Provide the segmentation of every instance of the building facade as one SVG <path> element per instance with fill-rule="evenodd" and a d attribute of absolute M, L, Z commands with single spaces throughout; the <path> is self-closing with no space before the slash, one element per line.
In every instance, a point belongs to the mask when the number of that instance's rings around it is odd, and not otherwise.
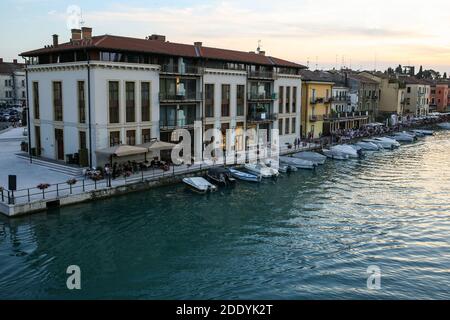
<path fill-rule="evenodd" d="M 374 122 L 378 115 L 379 109 L 379 103 L 380 91 L 378 82 L 367 77 L 362 74 L 351 73 L 346 75 L 348 85 L 350 89 L 350 94 L 352 110 L 359 112 L 362 116 L 367 114 L 368 118 L 368 122 Z"/>
<path fill-rule="evenodd" d="M 449 104 L 450 104 L 449 98 L 450 94 L 449 85 L 448 83 L 441 83 L 437 82 L 439 83 L 432 84 L 430 90 L 430 111 L 445 112 L 447 112 Z"/>
<path fill-rule="evenodd" d="M 227 129 L 236 129 L 235 149 L 243 148 L 244 130 L 254 127 L 258 133 L 266 129 L 277 129 L 281 126 L 280 144 L 291 143 L 300 133 L 301 78 L 299 72 L 304 66 L 267 55 L 263 52 L 244 52 L 206 47 L 199 42 L 190 45 L 167 42 L 164 36 L 153 35 L 144 39 L 129 38 L 107 35 L 93 37 L 91 28 L 73 29 L 70 42 L 59 44 L 56 34 L 51 46 L 23 53 L 30 60 L 27 67 L 31 124 L 31 151 L 40 157 L 65 161 L 68 155 L 78 154 L 81 165 L 96 166 L 106 161 L 95 151 L 119 144 L 138 145 L 156 138 L 163 141 L 176 142 L 175 130 L 183 128 L 193 132 L 195 123 L 201 123 L 203 130 L 214 128 L 220 130 L 225 134 Z M 194 154 L 197 161 L 202 154 Z"/>
<path fill-rule="evenodd" d="M 302 112 L 301 116 L 302 122 L 302 137 L 316 139 L 322 137 L 324 134 L 324 123 L 331 111 L 332 94 L 333 82 L 331 77 L 327 72 L 318 71 L 302 70 L 300 72 L 302 76 Z"/>
<path fill-rule="evenodd" d="M 0 58 L 0 105 L 11 106 L 23 106 L 26 100 L 26 84 L 25 79 L 24 64 L 21 64 L 14 60 L 10 63 L 3 61 L 3 58 Z"/>
<path fill-rule="evenodd" d="M 405 95 L 405 105 L 404 114 L 412 116 L 423 116 L 429 114 L 429 106 L 430 100 L 431 88 L 430 84 L 422 80 L 417 79 L 415 78 L 410 77 L 403 79 L 405 86 L 406 90 Z"/>

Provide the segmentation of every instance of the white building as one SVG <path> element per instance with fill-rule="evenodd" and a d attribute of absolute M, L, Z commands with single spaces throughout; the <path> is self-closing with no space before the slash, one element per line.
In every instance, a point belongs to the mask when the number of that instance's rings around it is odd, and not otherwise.
<path fill-rule="evenodd" d="M 81 30 L 73 30 L 70 42 L 59 44 L 57 35 L 53 36 L 53 45 L 23 53 L 30 63 L 27 67 L 31 124 L 31 151 L 40 157 L 65 161 L 69 155 L 78 155 L 81 164 L 95 166 L 107 161 L 99 156 L 95 151 L 117 144 L 139 145 L 155 138 L 165 141 L 172 141 L 174 129 L 183 128 L 193 131 L 195 121 L 201 121 L 203 129 L 237 129 L 236 150 L 245 143 L 239 133 L 249 128 L 262 129 L 277 129 L 281 121 L 284 126 L 280 138 L 280 144 L 291 143 L 300 135 L 300 109 L 301 79 L 298 71 L 304 67 L 294 63 L 268 56 L 261 52 L 253 53 L 205 47 L 199 42 L 190 45 L 167 42 L 164 36 L 153 35 L 145 39 L 128 38 L 108 35 L 92 37 L 92 30 L 88 27 Z M 279 105 L 279 90 L 283 90 L 283 109 Z"/>
<path fill-rule="evenodd" d="M 25 78 L 24 65 L 17 62 L 17 60 L 13 60 L 13 62 L 9 63 L 3 61 L 3 58 L 0 58 L 0 105 L 17 106 L 22 106 L 26 100 L 26 85 Z"/>
<path fill-rule="evenodd" d="M 431 86 L 425 81 L 410 77 L 405 79 L 404 82 L 406 86 L 405 96 L 404 115 L 408 115 L 423 116 L 429 114 L 429 109 L 431 90 Z"/>

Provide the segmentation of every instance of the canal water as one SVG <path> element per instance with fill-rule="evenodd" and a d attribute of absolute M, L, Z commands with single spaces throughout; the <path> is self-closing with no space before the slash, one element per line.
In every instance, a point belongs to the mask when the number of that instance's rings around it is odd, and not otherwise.
<path fill-rule="evenodd" d="M 423 139 L 416 143 L 403 145 L 400 149 L 369 154 L 365 159 L 343 162 L 331 161 L 314 172 L 304 171 L 282 176 L 276 181 L 266 181 L 260 185 L 241 182 L 233 189 L 225 189 L 208 196 L 192 194 L 182 185 L 160 188 L 107 200 L 73 206 L 17 219 L 0 218 L 0 298 L 72 299 L 76 298 L 99 299 L 109 298 L 156 299 L 373 299 L 450 298 L 450 132 L 440 131 L 437 135 Z M 81 290 L 69 291 L 66 286 L 68 265 L 78 265 L 81 269 Z M 376 290 L 367 289 L 368 266 L 377 266 L 381 272 L 381 288 Z"/>

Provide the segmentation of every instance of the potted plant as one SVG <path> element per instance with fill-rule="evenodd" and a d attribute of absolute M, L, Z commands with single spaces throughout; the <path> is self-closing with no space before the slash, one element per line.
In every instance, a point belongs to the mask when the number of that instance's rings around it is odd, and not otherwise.
<path fill-rule="evenodd" d="M 74 178 L 72 178 L 66 181 L 66 182 L 69 186 L 70 190 L 70 194 L 72 194 L 72 186 L 76 184 L 77 182 L 78 181 Z"/>
<path fill-rule="evenodd" d="M 43 198 L 44 200 L 45 198 L 45 190 L 50 187 L 50 184 L 46 183 L 42 183 L 38 185 L 37 188 L 41 190 L 42 190 Z"/>

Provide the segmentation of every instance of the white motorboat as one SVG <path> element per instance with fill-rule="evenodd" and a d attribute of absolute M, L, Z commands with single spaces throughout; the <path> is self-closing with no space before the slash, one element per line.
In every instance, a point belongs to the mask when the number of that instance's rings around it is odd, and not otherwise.
<path fill-rule="evenodd" d="M 444 123 L 442 123 L 438 124 L 439 127 L 443 129 L 450 130 L 450 123 L 448 122 Z"/>
<path fill-rule="evenodd" d="M 377 143 L 371 142 L 360 141 L 355 144 L 355 145 L 359 147 L 364 151 L 376 151 L 380 150 L 380 145 L 376 144 Z"/>
<path fill-rule="evenodd" d="M 383 148 L 388 149 L 392 149 L 400 147 L 400 143 L 397 141 L 396 140 L 385 137 L 376 137 L 373 139 L 364 140 L 362 141 L 375 142 L 381 145 Z"/>
<path fill-rule="evenodd" d="M 299 169 L 314 169 L 316 165 L 314 162 L 307 160 L 300 159 L 291 157 L 281 156 L 280 159 L 280 163 L 288 165 L 293 166 Z"/>
<path fill-rule="evenodd" d="M 405 132 L 398 132 L 400 133 L 395 133 L 389 138 L 391 138 L 400 142 L 413 142 L 418 139 L 416 137 Z"/>
<path fill-rule="evenodd" d="M 260 175 L 256 175 L 245 172 L 231 168 L 229 170 L 233 177 L 244 181 L 253 182 L 259 182 L 263 179 L 262 178 Z"/>
<path fill-rule="evenodd" d="M 340 152 L 335 150 L 327 149 L 323 149 L 322 151 L 324 155 L 328 157 L 329 158 L 337 160 L 348 160 L 349 158 L 348 154 Z"/>
<path fill-rule="evenodd" d="M 217 191 L 217 187 L 205 179 L 201 177 L 192 177 L 190 178 L 183 178 L 182 181 L 195 192 L 204 193 Z"/>
<path fill-rule="evenodd" d="M 279 173 L 277 169 L 265 166 L 258 163 L 259 164 L 247 164 L 244 166 L 246 170 L 250 172 L 261 176 L 264 178 L 268 178 L 275 177 L 279 175 Z"/>
<path fill-rule="evenodd" d="M 351 158 L 357 158 L 361 157 L 361 152 L 359 152 L 349 145 L 338 145 L 331 147 L 330 150 L 334 150 L 348 155 L 350 159 Z"/>
<path fill-rule="evenodd" d="M 418 133 L 422 134 L 426 136 L 429 135 L 433 135 L 434 133 L 434 131 L 430 130 L 416 129 L 411 131 L 417 134 Z"/>
<path fill-rule="evenodd" d="M 295 158 L 305 160 L 314 162 L 316 164 L 321 165 L 325 164 L 326 159 L 327 157 L 323 155 L 316 152 L 310 152 L 307 151 L 303 152 L 297 153 L 292 156 Z"/>

